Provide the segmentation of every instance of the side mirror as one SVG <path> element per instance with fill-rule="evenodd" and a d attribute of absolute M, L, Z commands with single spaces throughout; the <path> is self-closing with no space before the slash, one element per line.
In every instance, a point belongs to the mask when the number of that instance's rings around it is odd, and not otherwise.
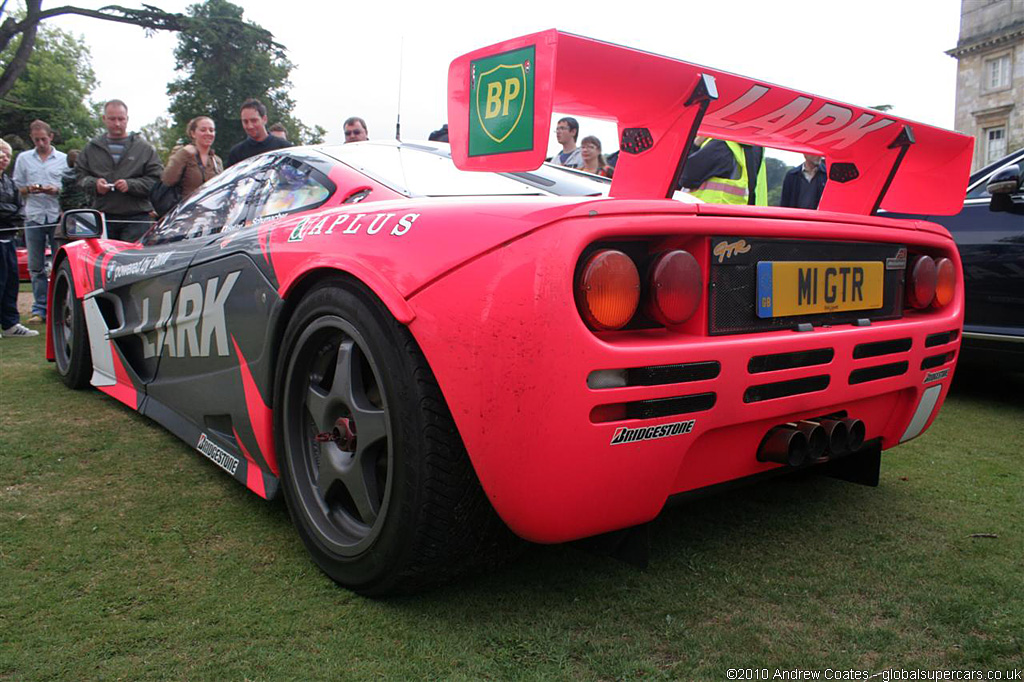
<path fill-rule="evenodd" d="M 106 231 L 104 215 L 98 211 L 90 209 L 78 209 L 68 211 L 63 214 L 55 236 L 59 239 L 73 240 L 80 239 L 91 239 L 101 237 Z"/>
<path fill-rule="evenodd" d="M 1021 169 L 1019 164 L 1010 164 L 996 171 L 992 176 L 986 186 L 987 191 L 992 195 L 989 208 L 993 212 L 1007 212 L 1018 213 L 1023 211 L 1019 200 L 1015 201 L 1012 195 L 1021 191 Z"/>
<path fill-rule="evenodd" d="M 1019 164 L 1011 164 L 1002 168 L 995 172 L 987 184 L 986 188 L 989 193 L 993 195 L 1002 194 L 1012 194 L 1017 192 L 1021 185 L 1021 170 Z"/>

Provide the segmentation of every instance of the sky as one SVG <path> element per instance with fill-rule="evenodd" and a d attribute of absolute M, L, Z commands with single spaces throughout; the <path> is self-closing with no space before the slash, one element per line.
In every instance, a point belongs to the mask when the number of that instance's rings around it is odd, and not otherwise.
<path fill-rule="evenodd" d="M 245 17 L 271 31 L 295 66 L 290 77 L 296 116 L 306 124 L 324 126 L 328 143 L 343 143 L 342 121 L 353 114 L 365 118 L 371 137 L 393 137 L 399 111 L 403 140 L 423 139 L 446 121 L 446 84 L 448 64 L 460 54 L 513 37 L 552 28 L 677 58 L 862 106 L 893 105 L 893 115 L 949 129 L 954 123 L 956 60 L 943 53 L 957 43 L 961 0 L 862 0 L 845 4 L 829 0 L 628 1 L 494 2 L 418 2 L 361 0 L 349 3 L 306 0 L 234 0 L 245 9 Z M 141 28 L 68 15 L 51 20 L 52 24 L 85 38 L 100 85 L 93 94 L 96 102 L 118 97 L 129 103 L 130 127 L 136 129 L 167 113 L 166 84 L 181 75 L 174 70 L 175 35 L 162 32 L 148 37 Z M 597 134 L 607 153 L 615 148 L 616 131 L 613 123 L 581 119 L 580 135 Z M 180 0 L 147 0 L 168 11 L 185 11 L 190 3 Z M 83 0 L 76 5 L 96 9 L 110 2 Z M 550 150 L 555 152 L 553 124 Z M 48 0 L 43 9 L 59 4 Z"/>

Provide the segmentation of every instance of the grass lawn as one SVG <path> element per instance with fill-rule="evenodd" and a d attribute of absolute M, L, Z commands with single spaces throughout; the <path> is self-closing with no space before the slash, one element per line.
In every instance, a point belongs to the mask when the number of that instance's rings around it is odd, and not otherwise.
<path fill-rule="evenodd" d="M 1024 376 L 985 376 L 959 382 L 938 423 L 924 436 L 884 455 L 881 486 L 873 489 L 813 476 L 781 478 L 668 510 L 652 524 L 652 565 L 645 571 L 568 546 L 534 547 L 504 569 L 415 597 L 372 602 L 337 587 L 315 568 L 290 525 L 282 502 L 264 503 L 163 429 L 96 391 L 67 391 L 44 358 L 42 339 L 0 340 L 0 679 L 23 680 L 525 679 L 725 679 L 728 668 L 881 670 L 887 668 L 1013 670 L 1024 666 Z"/>

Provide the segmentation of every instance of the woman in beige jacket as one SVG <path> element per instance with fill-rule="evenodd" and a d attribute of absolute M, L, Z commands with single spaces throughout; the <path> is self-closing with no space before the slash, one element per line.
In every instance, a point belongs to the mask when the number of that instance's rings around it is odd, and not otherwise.
<path fill-rule="evenodd" d="M 187 199 L 203 183 L 223 171 L 223 164 L 220 158 L 212 152 L 212 146 L 215 139 L 215 123 L 210 117 L 200 116 L 191 120 L 186 128 L 192 143 L 178 149 L 171 156 L 161 178 L 162 183 L 171 187 L 180 183 L 182 200 Z"/>

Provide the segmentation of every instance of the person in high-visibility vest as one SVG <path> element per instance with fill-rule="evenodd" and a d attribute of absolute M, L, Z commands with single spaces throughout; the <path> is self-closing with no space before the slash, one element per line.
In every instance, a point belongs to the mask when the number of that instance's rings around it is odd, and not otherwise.
<path fill-rule="evenodd" d="M 706 202 L 743 205 L 767 205 L 767 185 L 764 167 L 764 147 L 744 145 L 735 142 L 704 138 L 699 144 L 699 148 L 688 156 L 683 172 L 679 180 L 679 186 L 688 189 L 690 193 Z M 748 172 L 748 168 L 758 169 L 752 178 Z"/>

